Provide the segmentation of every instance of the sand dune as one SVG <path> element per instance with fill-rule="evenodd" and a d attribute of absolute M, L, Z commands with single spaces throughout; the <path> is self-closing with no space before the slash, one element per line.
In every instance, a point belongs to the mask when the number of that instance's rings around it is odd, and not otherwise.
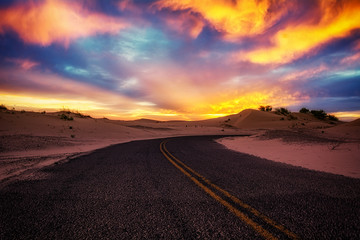
<path fill-rule="evenodd" d="M 360 178 L 360 119 L 347 123 L 335 123 L 321 121 L 308 114 L 296 113 L 293 115 L 298 119 L 288 121 L 281 125 L 275 122 L 277 119 L 269 115 L 272 113 L 263 113 L 252 111 L 245 111 L 247 113 L 243 119 L 239 116 L 235 124 L 240 127 L 246 126 L 251 127 L 265 127 L 266 131 L 257 134 L 250 137 L 233 137 L 220 139 L 218 142 L 233 150 L 254 155 L 271 160 L 285 163 L 310 169 L 332 173 L 351 177 Z M 287 126 L 289 129 L 285 130 Z"/>
<path fill-rule="evenodd" d="M 360 119 L 358 119 L 353 121 L 339 125 L 333 127 L 328 129 L 324 130 L 325 135 L 331 138 L 339 138 L 348 141 L 359 141 L 360 137 Z"/>
<path fill-rule="evenodd" d="M 330 121 L 323 121 L 316 118 L 311 114 L 297 113 L 292 113 L 286 116 L 284 115 L 278 115 L 273 112 L 265 112 L 251 109 L 247 109 L 237 114 L 227 116 L 208 120 L 198 121 L 193 122 L 193 124 L 208 126 L 227 127 L 233 127 L 241 129 L 293 129 L 299 128 L 310 129 L 318 129 L 332 127 L 334 126 L 334 121 L 331 125 Z M 341 123 L 335 123 L 336 125 Z"/>

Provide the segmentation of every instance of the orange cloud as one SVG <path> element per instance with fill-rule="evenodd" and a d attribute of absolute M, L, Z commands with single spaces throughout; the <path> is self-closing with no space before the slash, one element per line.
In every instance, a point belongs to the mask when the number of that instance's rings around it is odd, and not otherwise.
<path fill-rule="evenodd" d="M 198 14 L 199 14 L 218 31 L 224 33 L 227 38 L 231 39 L 245 36 L 249 36 L 261 33 L 266 29 L 273 25 L 276 20 L 283 14 L 279 11 L 280 7 L 286 1 L 278 1 L 277 6 L 277 11 L 274 11 L 271 0 L 265 0 L 261 1 L 255 0 L 240 0 L 236 1 L 230 0 L 206 1 L 200 0 L 184 0 L 180 1 L 174 0 L 160 0 L 153 5 L 160 9 L 168 8 L 175 11 L 178 10 L 183 10 Z"/>
<path fill-rule="evenodd" d="M 299 25 L 292 24 L 277 32 L 271 39 L 273 45 L 269 47 L 265 47 L 246 53 L 240 53 L 239 58 L 248 60 L 255 63 L 265 64 L 272 63 L 286 63 L 296 59 L 312 51 L 312 52 L 316 51 L 316 48 L 332 39 L 344 37 L 348 36 L 352 30 L 360 28 L 360 1 L 343 1 L 340 6 L 337 1 L 320 0 L 321 18 L 317 23 L 297 24 Z"/>
<path fill-rule="evenodd" d="M 94 13 L 82 8 L 78 2 L 74 1 L 46 0 L 40 3 L 30 1 L 24 4 L 17 4 L 6 9 L 0 10 L 0 34 L 2 34 L 9 28 L 15 31 L 20 37 L 24 41 L 28 43 L 38 44 L 45 46 L 49 45 L 55 42 L 68 46 L 70 42 L 78 38 L 97 34 L 98 33 L 107 33 L 116 34 L 121 28 L 127 27 L 125 23 L 116 18 L 107 16 L 99 13 Z"/>
<path fill-rule="evenodd" d="M 348 36 L 352 30 L 360 28 L 360 2 L 356 0 L 339 1 L 335 0 L 317 0 L 300 21 L 290 21 L 285 26 L 274 34 L 269 36 L 271 45 L 269 46 L 257 48 L 249 52 L 245 51 L 240 52 L 236 55 L 236 59 L 250 61 L 254 63 L 266 64 L 271 63 L 286 63 L 298 58 L 306 54 L 332 39 L 344 37 Z M 301 7 L 306 9 L 306 6 L 298 6 L 295 4 L 307 4 L 302 1 L 298 3 L 293 1 L 249 0 L 219 0 L 215 1 L 191 0 L 161 0 L 152 5 L 159 9 L 169 9 L 173 11 L 183 11 L 189 16 L 194 16 L 199 15 L 198 19 L 202 20 L 223 34 L 226 40 L 235 41 L 243 37 L 253 37 L 259 34 L 263 34 L 277 23 L 281 23 L 281 18 L 291 11 L 295 11 Z"/>
<path fill-rule="evenodd" d="M 37 62 L 32 61 L 27 59 L 22 59 L 8 58 L 10 59 L 5 59 L 9 62 L 15 63 L 15 64 L 19 66 L 23 69 L 28 70 L 40 64 Z"/>

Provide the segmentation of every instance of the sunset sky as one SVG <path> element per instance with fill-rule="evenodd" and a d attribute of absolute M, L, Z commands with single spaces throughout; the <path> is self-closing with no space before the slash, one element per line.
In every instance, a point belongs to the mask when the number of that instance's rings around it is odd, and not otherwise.
<path fill-rule="evenodd" d="M 76 1 L 64 0 L 0 1 L 0 103 L 18 110 L 57 111 L 64 107 L 90 114 L 95 117 L 107 117 L 113 119 L 135 119 L 139 118 L 196 120 L 237 113 L 246 108 L 256 108 L 260 105 L 270 105 L 274 107 L 286 107 L 295 112 L 302 108 L 321 109 L 345 119 L 360 117 L 360 0 L 297 0 L 292 1 L 280 0 L 128 0 L 118 1 L 82 0 Z"/>

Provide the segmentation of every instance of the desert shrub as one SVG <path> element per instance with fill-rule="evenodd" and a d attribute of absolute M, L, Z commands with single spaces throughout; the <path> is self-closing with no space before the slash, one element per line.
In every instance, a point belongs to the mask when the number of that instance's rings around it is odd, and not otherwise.
<path fill-rule="evenodd" d="M 338 118 L 334 115 L 328 114 L 327 116 L 330 121 L 338 121 Z"/>
<path fill-rule="evenodd" d="M 44 112 L 41 112 L 41 114 L 46 114 L 46 111 L 42 111 Z"/>
<path fill-rule="evenodd" d="M 272 106 L 268 105 L 266 106 L 265 107 L 265 111 L 269 112 L 272 111 Z"/>
<path fill-rule="evenodd" d="M 91 118 L 91 116 L 90 115 L 86 115 L 79 113 L 79 117 L 84 118 Z"/>
<path fill-rule="evenodd" d="M 309 113 L 310 111 L 310 110 L 304 107 L 300 109 L 299 112 L 302 113 Z"/>
<path fill-rule="evenodd" d="M 326 119 L 327 115 L 327 113 L 323 110 L 311 110 L 311 114 L 313 114 L 313 116 L 321 120 L 322 120 Z"/>
<path fill-rule="evenodd" d="M 71 114 L 71 113 L 75 115 L 76 117 L 83 118 L 91 118 L 91 116 L 90 115 L 86 115 L 81 113 L 77 110 L 72 110 L 68 108 L 64 108 L 64 106 L 61 110 L 60 108 L 60 112 L 62 112 L 66 114 Z"/>
<path fill-rule="evenodd" d="M 8 110 L 6 106 L 2 104 L 0 106 L 0 110 Z"/>
<path fill-rule="evenodd" d="M 68 108 L 62 107 L 64 108 L 60 109 L 60 111 L 68 114 L 72 113 L 72 111 Z"/>
<path fill-rule="evenodd" d="M 258 107 L 258 110 L 263 111 L 271 112 L 270 111 L 272 110 L 272 106 L 268 105 L 264 106 L 262 105 Z"/>
<path fill-rule="evenodd" d="M 275 113 L 279 115 L 285 115 L 286 116 L 291 113 L 288 109 L 281 107 L 282 108 L 277 108 L 275 109 Z"/>
<path fill-rule="evenodd" d="M 259 106 L 258 110 L 263 111 L 265 111 L 265 106 L 261 106 L 263 105 Z"/>
<path fill-rule="evenodd" d="M 72 121 L 73 119 L 73 117 L 69 116 L 68 116 L 65 114 L 61 114 L 60 117 L 60 119 L 62 119 L 66 121 L 67 120 L 68 121 Z"/>
<path fill-rule="evenodd" d="M 86 115 L 81 113 L 78 111 L 74 112 L 73 112 L 77 117 L 82 118 L 91 118 L 91 116 L 90 115 Z"/>
<path fill-rule="evenodd" d="M 19 112 L 24 113 L 25 113 L 25 110 L 22 110 Z"/>
<path fill-rule="evenodd" d="M 75 135 L 71 135 L 71 138 L 75 138 Z"/>

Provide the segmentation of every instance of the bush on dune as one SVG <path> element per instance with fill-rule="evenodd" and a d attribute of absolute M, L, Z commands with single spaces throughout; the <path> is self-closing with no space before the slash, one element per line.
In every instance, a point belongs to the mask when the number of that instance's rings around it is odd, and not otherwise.
<path fill-rule="evenodd" d="M 60 119 L 67 121 L 72 121 L 73 119 L 73 117 L 67 115 L 63 113 L 63 114 L 60 115 Z"/>
<path fill-rule="evenodd" d="M 60 112 L 63 112 L 67 114 L 71 114 L 73 112 L 69 109 L 64 107 L 61 109 L 60 108 Z"/>
<path fill-rule="evenodd" d="M 77 110 L 72 110 L 68 108 L 64 108 L 64 106 L 61 110 L 60 108 L 60 112 L 63 112 L 65 114 L 73 114 L 77 117 L 82 118 L 93 118 L 89 115 L 86 115 L 81 113 Z"/>
<path fill-rule="evenodd" d="M 300 109 L 299 112 L 302 113 L 309 113 L 310 111 L 310 110 L 304 107 Z"/>
<path fill-rule="evenodd" d="M 281 107 L 282 108 L 277 108 L 275 109 L 275 113 L 279 115 L 285 115 L 286 116 L 290 114 L 291 113 L 288 109 Z"/>
<path fill-rule="evenodd" d="M 322 109 L 318 110 L 310 110 L 304 107 L 299 110 L 300 113 L 310 113 L 316 118 L 320 120 L 327 120 L 334 121 L 338 121 L 338 118 L 334 115 L 328 114 L 323 110 Z"/>
<path fill-rule="evenodd" d="M 3 104 L 0 105 L 0 110 L 8 110 L 6 106 Z"/>
<path fill-rule="evenodd" d="M 272 111 L 272 106 L 269 105 L 265 106 L 261 106 L 263 105 L 259 106 L 258 110 L 263 111 L 269 112 Z"/>
<path fill-rule="evenodd" d="M 265 106 L 261 106 L 263 105 L 259 106 L 258 110 L 263 111 L 265 111 Z"/>
<path fill-rule="evenodd" d="M 72 113 L 75 114 L 77 117 L 82 118 L 91 118 L 91 116 L 90 115 L 86 115 L 81 113 L 77 111 Z"/>
<path fill-rule="evenodd" d="M 334 115 L 327 114 L 329 115 L 327 116 L 330 121 L 338 121 L 339 119 Z"/>
<path fill-rule="evenodd" d="M 327 115 L 327 113 L 323 110 L 311 110 L 311 114 L 315 117 L 321 120 L 322 120 L 326 119 Z"/>

